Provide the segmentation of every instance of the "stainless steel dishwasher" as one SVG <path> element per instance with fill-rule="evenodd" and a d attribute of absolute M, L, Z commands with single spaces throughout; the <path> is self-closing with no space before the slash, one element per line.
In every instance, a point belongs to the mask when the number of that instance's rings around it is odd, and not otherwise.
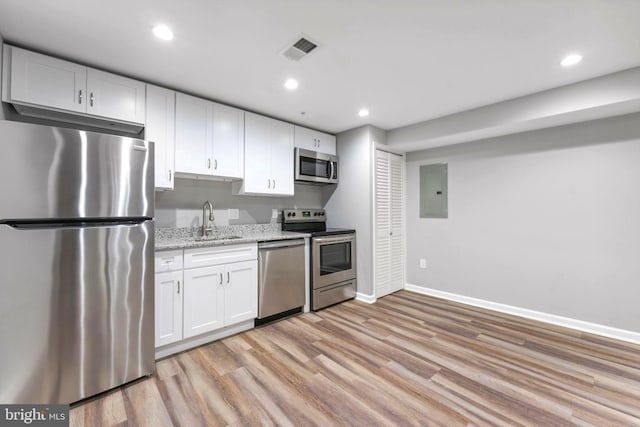
<path fill-rule="evenodd" d="M 268 321 L 280 314 L 286 314 L 305 306 L 305 266 L 304 239 L 296 239 L 270 242 L 263 242 L 258 244 L 259 273 L 258 310 L 258 316 L 257 325 L 264 319 Z"/>

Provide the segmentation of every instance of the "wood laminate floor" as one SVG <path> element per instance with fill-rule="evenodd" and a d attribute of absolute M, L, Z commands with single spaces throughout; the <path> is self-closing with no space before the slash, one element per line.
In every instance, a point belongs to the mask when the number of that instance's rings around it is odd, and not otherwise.
<path fill-rule="evenodd" d="M 156 375 L 75 407 L 71 411 L 71 426 L 242 426 L 249 425 L 318 426 L 432 425 L 549 426 L 640 426 L 640 347 L 622 342 L 400 290 L 372 305 L 352 301 L 315 313 L 301 315 L 215 342 L 157 362 Z"/>

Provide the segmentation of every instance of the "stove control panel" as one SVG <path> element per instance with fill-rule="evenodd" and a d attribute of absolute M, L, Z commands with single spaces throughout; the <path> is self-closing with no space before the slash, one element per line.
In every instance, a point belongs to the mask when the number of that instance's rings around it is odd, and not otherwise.
<path fill-rule="evenodd" d="M 326 222 L 326 215 L 324 210 L 320 209 L 284 209 L 282 217 L 284 223 L 297 222 Z"/>

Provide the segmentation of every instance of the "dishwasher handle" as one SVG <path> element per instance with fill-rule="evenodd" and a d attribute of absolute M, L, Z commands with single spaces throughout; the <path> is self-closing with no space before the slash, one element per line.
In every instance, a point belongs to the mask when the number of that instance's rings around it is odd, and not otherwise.
<path fill-rule="evenodd" d="M 296 239 L 294 240 L 287 240 L 275 241 L 261 242 L 257 245 L 259 250 L 281 248 L 288 247 L 303 246 L 305 243 L 304 239 Z"/>

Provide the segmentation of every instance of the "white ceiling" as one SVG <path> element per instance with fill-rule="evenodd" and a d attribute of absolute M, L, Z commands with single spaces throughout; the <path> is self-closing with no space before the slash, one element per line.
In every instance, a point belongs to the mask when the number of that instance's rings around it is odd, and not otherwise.
<path fill-rule="evenodd" d="M 8 41 L 84 63 L 323 130 L 335 133 L 367 123 L 390 129 L 640 65 L 640 0 L 295 0 L 54 0 L 0 0 L 0 34 Z M 278 53 L 302 32 L 321 44 L 317 50 L 297 64 L 282 58 Z M 168 25 L 176 32 L 173 42 L 160 42 L 151 35 L 151 27 L 160 22 Z M 558 65 L 562 57 L 573 50 L 584 54 L 583 63 L 565 70 Z M 301 87 L 293 93 L 281 86 L 288 76 L 298 79 Z M 361 118 L 355 113 L 364 106 L 372 112 L 368 118 Z"/>

